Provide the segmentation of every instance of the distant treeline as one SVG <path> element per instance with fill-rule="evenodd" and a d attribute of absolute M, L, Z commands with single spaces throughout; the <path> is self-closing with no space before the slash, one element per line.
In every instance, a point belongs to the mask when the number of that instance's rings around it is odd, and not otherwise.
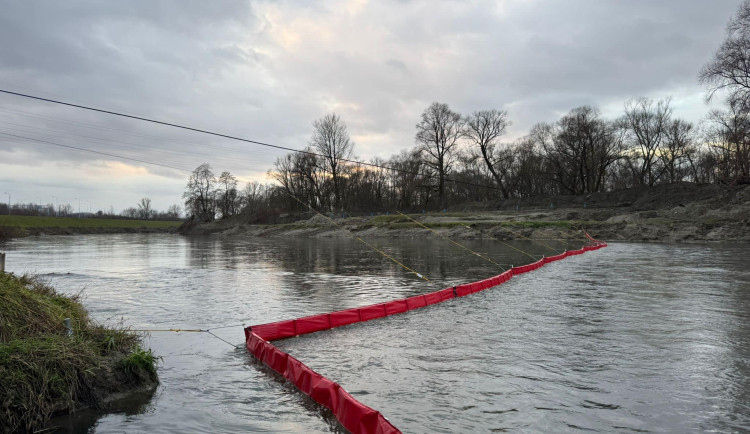
<path fill-rule="evenodd" d="M 390 158 L 360 162 L 354 155 L 354 147 L 345 124 L 335 113 L 314 122 L 310 144 L 300 152 L 294 152 L 277 159 L 269 174 L 279 185 L 250 182 L 243 191 L 238 191 L 236 178 L 227 171 L 216 178 L 208 164 L 201 165 L 192 174 L 185 193 L 186 213 L 204 221 L 263 210 L 293 212 L 312 207 L 320 211 L 366 212 L 392 210 L 433 210 L 467 202 L 552 195 L 571 195 L 680 182 L 741 184 L 750 182 L 750 73 L 746 65 L 750 65 L 750 0 L 746 0 L 728 26 L 726 39 L 711 62 L 702 69 L 698 79 L 708 87 L 708 100 L 718 93 L 726 95 L 725 108 L 709 112 L 699 126 L 675 116 L 670 98 L 655 101 L 647 98 L 627 100 L 620 118 L 606 119 L 595 106 L 576 107 L 555 122 L 537 124 L 523 137 L 509 143 L 502 140 L 510 121 L 508 113 L 502 110 L 482 110 L 467 114 L 456 113 L 447 104 L 435 102 L 425 109 L 416 125 L 415 146 Z"/>
<path fill-rule="evenodd" d="M 747 183 L 750 178 L 750 119 L 732 105 L 728 110 L 711 112 L 701 129 L 673 115 L 669 99 L 656 101 L 643 98 L 626 102 L 622 118 L 604 119 L 596 108 L 588 106 L 575 108 L 556 122 L 538 124 L 525 136 L 512 143 L 499 142 L 508 124 L 506 111 L 479 111 L 465 117 L 453 111 L 446 104 L 434 103 L 426 109 L 417 127 L 416 146 L 387 160 L 373 159 L 368 165 L 342 160 L 357 161 L 352 155 L 353 145 L 340 118 L 332 114 L 316 122 L 312 141 L 303 153 L 290 153 L 278 159 L 268 174 L 278 181 L 278 185 L 250 182 L 243 191 L 237 190 L 237 179 L 227 171 L 216 178 L 209 165 L 204 164 L 194 171 L 185 194 L 187 211 L 203 221 L 266 209 L 288 212 L 304 211 L 309 206 L 320 211 L 376 212 L 399 209 L 412 211 L 443 209 L 459 203 L 551 195 L 570 195 L 686 181 L 698 183 Z"/>
<path fill-rule="evenodd" d="M 181 210 L 180 206 L 176 204 L 172 205 L 165 211 L 159 211 L 152 208 L 150 198 L 142 198 L 137 205 L 137 207 L 130 207 L 123 210 L 120 214 L 116 214 L 111 206 L 108 211 L 99 210 L 95 211 L 76 211 L 71 204 L 65 203 L 56 205 L 52 204 L 20 203 L 12 204 L 9 211 L 9 205 L 4 203 L 0 203 L 0 215 L 44 216 L 55 217 L 76 217 L 91 218 L 102 217 L 112 219 L 166 220 L 178 220 L 181 215 Z"/>

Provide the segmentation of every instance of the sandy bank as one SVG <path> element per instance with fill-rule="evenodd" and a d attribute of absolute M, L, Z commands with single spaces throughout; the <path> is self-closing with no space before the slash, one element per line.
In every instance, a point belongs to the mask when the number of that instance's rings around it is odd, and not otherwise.
<path fill-rule="evenodd" d="M 419 238 L 430 232 L 422 224 L 446 236 L 457 239 L 485 238 L 518 239 L 581 238 L 581 227 L 596 238 L 608 241 L 685 242 L 750 242 L 750 186 L 699 185 L 686 183 L 668 185 L 578 196 L 562 196 L 466 204 L 444 212 L 408 214 L 419 223 L 397 214 L 333 218 L 334 223 L 320 215 L 307 215 L 305 219 L 283 224 L 250 224 L 252 216 L 194 226 L 187 231 L 187 235 L 229 237 L 245 236 L 270 237 L 280 236 L 313 237 L 334 237 L 351 236 L 351 232 L 363 237 Z"/>

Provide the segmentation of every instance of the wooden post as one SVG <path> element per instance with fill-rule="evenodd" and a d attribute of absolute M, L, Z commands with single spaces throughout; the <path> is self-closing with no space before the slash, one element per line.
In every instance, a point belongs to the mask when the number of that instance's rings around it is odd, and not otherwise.
<path fill-rule="evenodd" d="M 73 335 L 72 322 L 70 318 L 65 318 L 63 321 L 63 323 L 66 329 L 67 333 L 66 333 L 68 337 L 72 337 Z"/>
<path fill-rule="evenodd" d="M 6 254 L 4 253 L 0 253 L 0 274 L 4 273 L 5 269 L 5 260 Z"/>

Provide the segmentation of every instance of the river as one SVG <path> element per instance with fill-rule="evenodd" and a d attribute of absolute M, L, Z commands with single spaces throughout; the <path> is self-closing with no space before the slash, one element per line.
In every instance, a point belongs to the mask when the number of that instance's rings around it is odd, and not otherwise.
<path fill-rule="evenodd" d="M 278 346 L 340 384 L 362 402 L 378 410 L 405 432 L 558 432 L 587 430 L 623 432 L 750 431 L 750 245 L 668 245 L 615 243 L 606 248 L 553 263 L 493 289 L 404 314 L 278 342 Z M 85 304 L 94 318 L 105 323 L 121 321 L 136 328 L 211 328 L 217 336 L 233 344 L 242 344 L 242 323 L 250 325 L 398 299 L 500 273 L 497 266 L 429 234 L 418 240 L 367 240 L 433 281 L 425 283 L 353 239 L 224 239 L 130 234 L 22 238 L 5 244 L 8 271 L 39 273 L 62 293 L 85 292 Z M 328 432 L 339 429 L 328 413 L 256 362 L 242 347 L 237 348 L 206 333 L 154 333 L 144 343 L 162 357 L 159 388 L 153 397 L 119 403 L 108 413 L 86 412 L 52 421 L 63 432 Z M 532 262 L 525 254 L 552 254 L 562 243 L 460 241 L 503 265 Z"/>

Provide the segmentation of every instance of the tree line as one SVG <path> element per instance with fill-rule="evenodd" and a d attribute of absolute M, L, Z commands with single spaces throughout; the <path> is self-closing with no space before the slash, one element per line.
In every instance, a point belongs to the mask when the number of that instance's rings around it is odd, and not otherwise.
<path fill-rule="evenodd" d="M 184 196 L 187 213 L 203 221 L 271 209 L 281 212 L 301 211 L 309 207 L 326 212 L 368 212 L 394 210 L 441 210 L 459 203 L 551 195 L 574 195 L 679 182 L 741 184 L 750 183 L 750 81 L 750 1 L 746 0 L 728 26 L 726 38 L 711 61 L 700 71 L 699 80 L 707 86 L 707 99 L 726 94 L 724 108 L 710 111 L 703 122 L 697 125 L 675 116 L 670 98 L 655 100 L 643 97 L 626 101 L 621 115 L 613 119 L 604 118 L 597 107 L 586 105 L 574 108 L 554 122 L 536 124 L 524 137 L 504 142 L 503 137 L 511 123 L 507 111 L 495 109 L 458 113 L 445 103 L 434 102 L 424 110 L 415 126 L 414 146 L 388 159 L 373 159 L 365 163 L 354 156 L 354 145 L 344 121 L 334 113 L 314 122 L 309 144 L 300 152 L 292 152 L 277 159 L 268 174 L 277 184 L 250 183 L 240 192 L 237 187 L 237 179 L 227 171 L 216 178 L 208 164 L 200 165 L 191 176 Z"/>
<path fill-rule="evenodd" d="M 0 203 L 0 215 L 46 216 L 51 217 L 97 217 L 138 219 L 175 220 L 180 218 L 182 213 L 180 205 L 176 204 L 170 205 L 166 211 L 160 211 L 153 208 L 150 198 L 144 197 L 138 202 L 136 207 L 127 207 L 117 215 L 111 205 L 108 211 L 101 210 L 95 211 L 76 210 L 70 203 L 61 203 L 56 205 L 51 203 L 42 205 L 37 203 L 16 203 L 11 206 L 5 203 Z"/>
<path fill-rule="evenodd" d="M 120 216 L 131 219 L 152 220 L 174 220 L 180 218 L 182 211 L 179 204 L 170 205 L 166 211 L 161 212 L 153 208 L 151 199 L 147 197 L 143 197 L 137 204 L 136 207 L 128 207 L 121 211 Z"/>

